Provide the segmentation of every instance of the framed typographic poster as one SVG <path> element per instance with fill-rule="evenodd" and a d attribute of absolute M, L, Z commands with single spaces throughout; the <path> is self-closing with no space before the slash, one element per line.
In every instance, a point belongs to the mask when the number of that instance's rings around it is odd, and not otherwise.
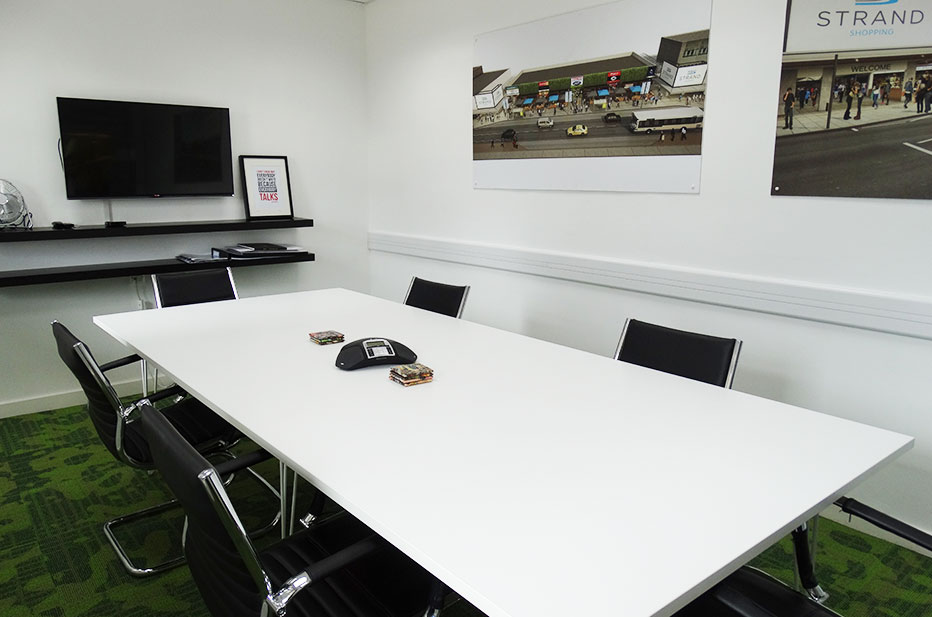
<path fill-rule="evenodd" d="M 287 156 L 263 156 L 241 155 L 239 159 L 243 189 L 243 193 L 247 219 L 268 218 L 293 218 L 293 208 Z"/>

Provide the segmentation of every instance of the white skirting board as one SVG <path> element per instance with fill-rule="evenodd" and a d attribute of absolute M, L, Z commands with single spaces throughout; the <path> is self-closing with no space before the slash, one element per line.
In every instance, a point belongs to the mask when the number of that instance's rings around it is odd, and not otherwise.
<path fill-rule="evenodd" d="M 369 232 L 369 250 L 386 252 L 592 284 L 692 301 L 932 340 L 932 298 L 887 293 L 874 290 L 818 285 L 809 282 L 750 276 L 670 265 L 619 260 L 590 256 L 381 232 Z"/>
<path fill-rule="evenodd" d="M 57 409 L 77 405 L 85 405 L 88 401 L 82 390 L 78 388 L 72 391 L 57 393 L 34 398 L 13 401 L 0 404 L 0 418 L 4 418 L 21 415 Z M 141 383 L 138 378 L 112 384 L 119 397 L 132 395 L 141 392 Z"/>

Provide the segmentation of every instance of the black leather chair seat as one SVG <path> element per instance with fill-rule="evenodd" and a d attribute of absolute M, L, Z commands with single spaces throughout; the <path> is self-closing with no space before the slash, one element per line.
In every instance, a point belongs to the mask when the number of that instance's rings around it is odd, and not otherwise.
<path fill-rule="evenodd" d="M 389 617 L 422 615 L 431 587 L 432 578 L 425 570 L 389 545 L 384 549 L 363 558 L 350 566 L 299 592 L 287 607 L 288 617 Z M 260 554 L 260 560 L 275 589 L 281 588 L 285 581 L 311 564 L 373 534 L 370 529 L 351 516 L 337 516 L 298 533 L 275 545 Z"/>
<path fill-rule="evenodd" d="M 214 449 L 211 445 L 220 442 L 230 445 L 242 437 L 240 432 L 198 400 L 188 397 L 173 405 L 162 409 L 163 414 L 186 440 L 199 451 L 208 451 Z M 141 429 L 137 423 L 129 423 L 126 427 L 126 434 L 124 438 L 124 446 L 128 454 L 138 461 L 149 463 L 152 459 L 146 439 L 141 433 Z"/>
<path fill-rule="evenodd" d="M 201 446 L 220 439 L 230 444 L 243 436 L 239 431 L 197 399 L 189 397 L 167 409 L 163 413 L 176 428 L 183 437 L 198 450 L 202 450 Z"/>
<path fill-rule="evenodd" d="M 811 600 L 807 597 L 759 570 L 749 567 L 742 567 L 714 588 L 677 613 L 677 617 L 838 617 L 837 613 Z"/>

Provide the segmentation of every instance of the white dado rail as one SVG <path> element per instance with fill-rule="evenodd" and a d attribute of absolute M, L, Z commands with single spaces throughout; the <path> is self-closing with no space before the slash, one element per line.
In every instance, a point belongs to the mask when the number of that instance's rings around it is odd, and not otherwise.
<path fill-rule="evenodd" d="M 932 298 L 885 293 L 871 290 L 820 285 L 797 281 L 739 275 L 731 273 L 503 246 L 370 231 L 368 245 L 372 250 L 593 284 L 699 302 L 928 339 L 932 339 Z"/>

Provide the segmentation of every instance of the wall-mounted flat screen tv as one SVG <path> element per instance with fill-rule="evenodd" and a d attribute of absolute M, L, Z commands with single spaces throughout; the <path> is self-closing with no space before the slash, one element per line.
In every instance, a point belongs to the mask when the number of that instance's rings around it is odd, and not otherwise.
<path fill-rule="evenodd" d="M 57 101 L 67 199 L 95 199 L 186 196 L 229 196 L 233 194 L 233 178 L 229 110 L 224 108 L 68 98 L 58 97 Z"/>

